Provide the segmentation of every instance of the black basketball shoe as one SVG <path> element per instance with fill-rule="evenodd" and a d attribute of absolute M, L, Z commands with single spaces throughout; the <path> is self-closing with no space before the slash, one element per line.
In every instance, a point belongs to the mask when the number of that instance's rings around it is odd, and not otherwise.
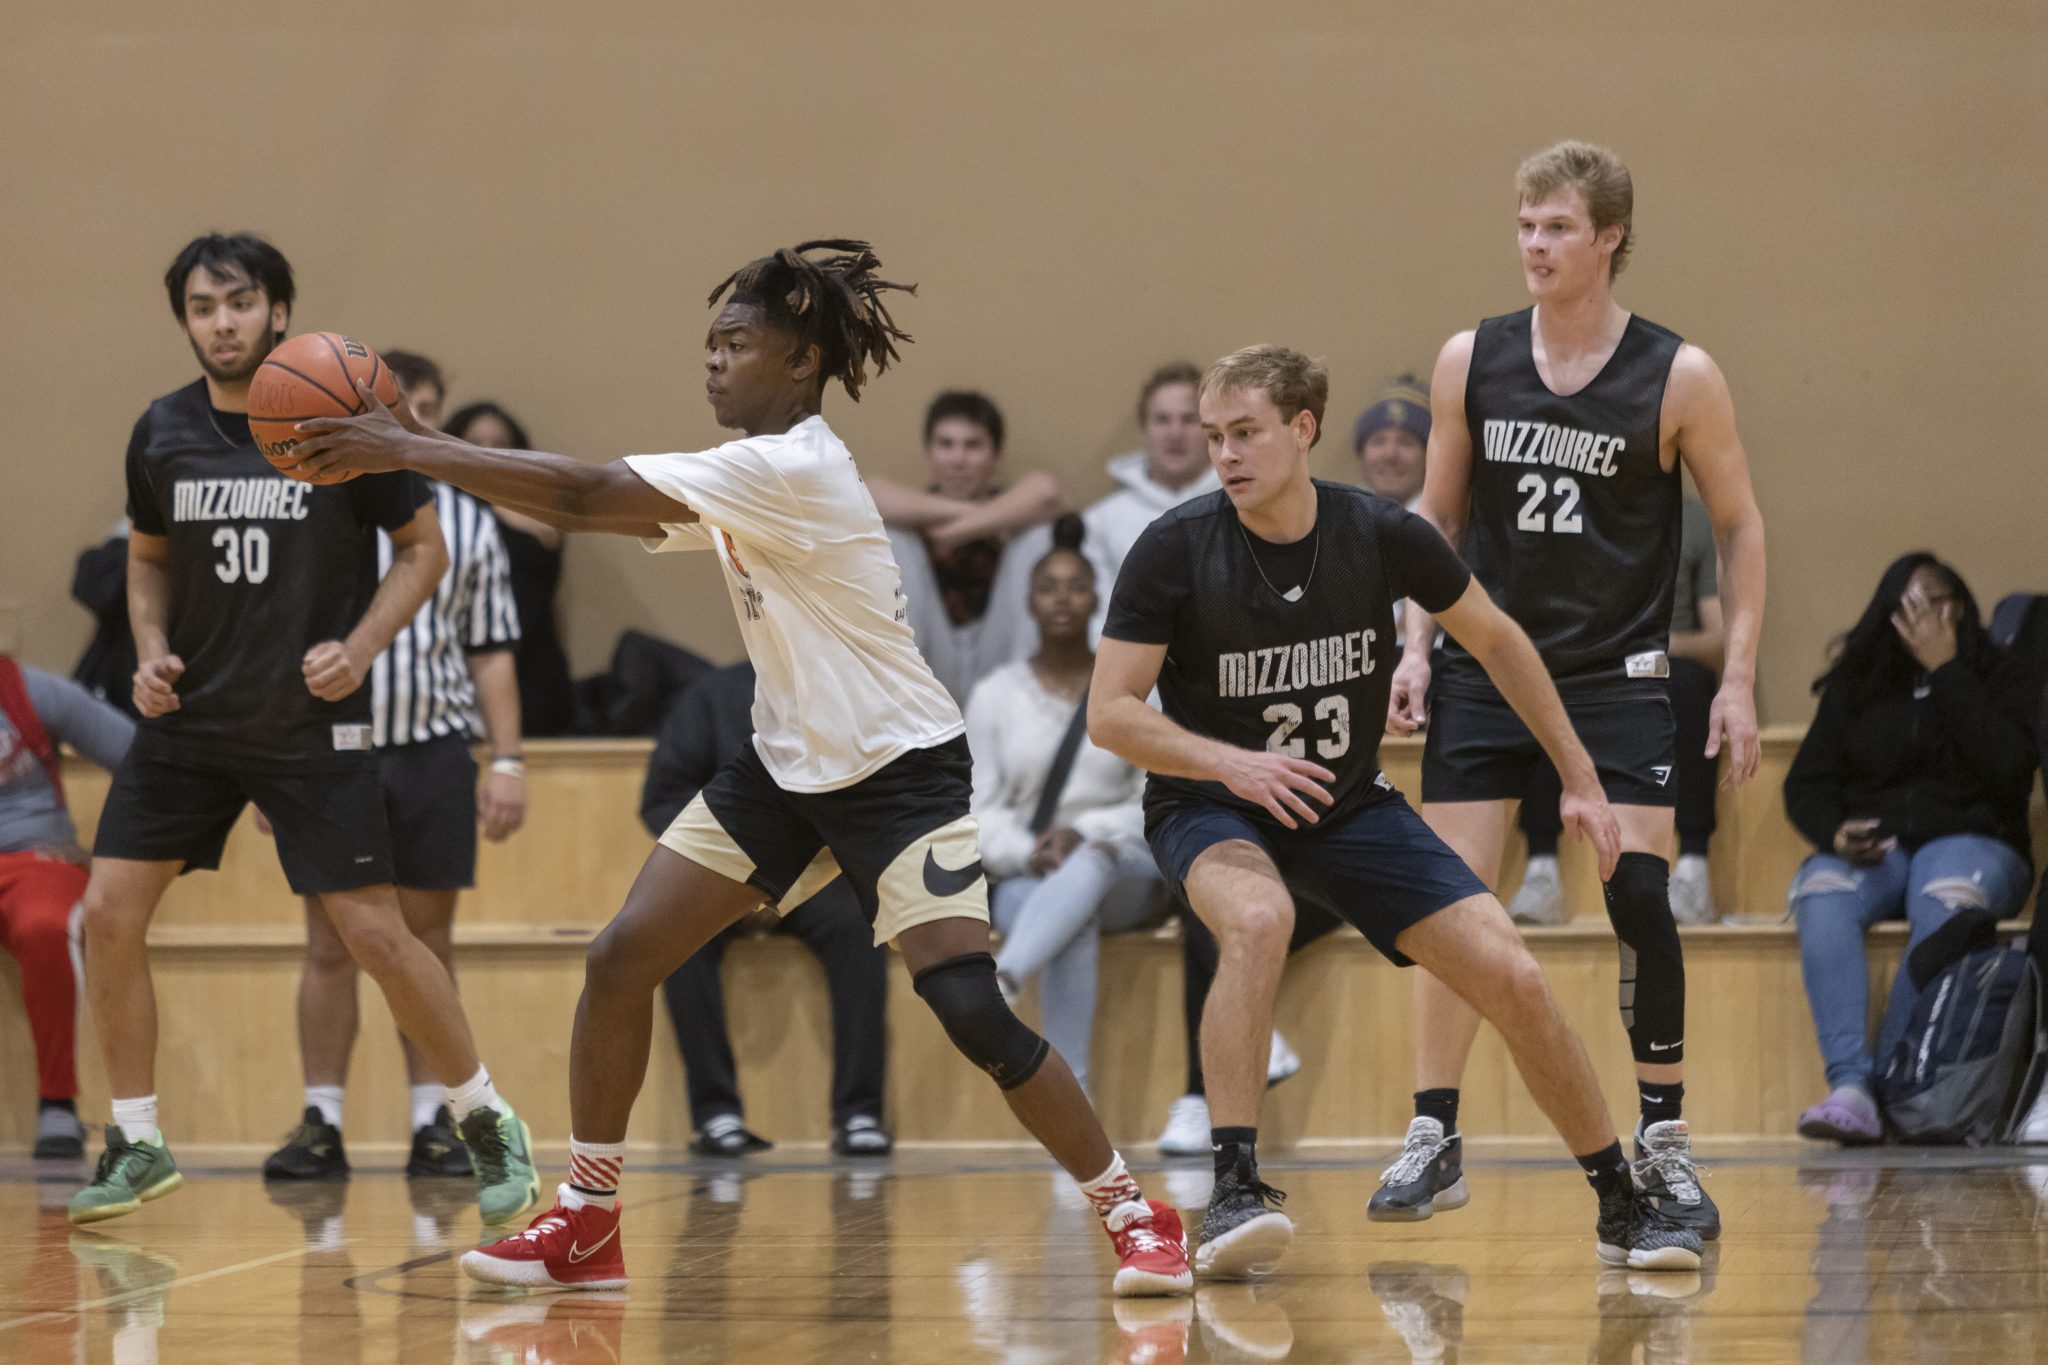
<path fill-rule="evenodd" d="M 1409 1126 L 1401 1155 L 1382 1175 L 1382 1184 L 1369 1201 L 1367 1216 L 1372 1221 L 1405 1222 L 1427 1220 L 1435 1212 L 1459 1209 L 1469 1202 L 1469 1193 L 1462 1176 L 1462 1137 L 1454 1133 L 1446 1138 L 1442 1123 L 1435 1118 L 1415 1117 Z"/>
<path fill-rule="evenodd" d="M 1691 1155 L 1688 1125 L 1682 1120 L 1671 1120 L 1638 1127 L 1635 1137 L 1636 1157 L 1632 1170 L 1638 1193 L 1656 1204 L 1667 1216 L 1696 1232 L 1702 1241 L 1714 1241 L 1720 1237 L 1721 1223 L 1718 1208 L 1702 1187 Z"/>
<path fill-rule="evenodd" d="M 690 1150 L 696 1154 L 715 1157 L 736 1157 L 770 1150 L 774 1144 L 746 1128 L 740 1116 L 722 1112 L 709 1118 L 690 1143 Z"/>
<path fill-rule="evenodd" d="M 301 1122 L 286 1138 L 283 1146 L 266 1159 L 261 1169 L 266 1180 L 346 1180 L 350 1172 L 339 1128 L 325 1122 L 319 1108 L 308 1106 L 304 1111 Z"/>
<path fill-rule="evenodd" d="M 1596 1251 L 1603 1263 L 1638 1270 L 1696 1271 L 1700 1268 L 1703 1243 L 1696 1232 L 1676 1221 L 1651 1200 L 1640 1195 L 1627 1184 L 1618 1183 L 1600 1193 L 1596 1229 Z"/>
<path fill-rule="evenodd" d="M 1218 1278 L 1242 1278 L 1257 1270 L 1268 1269 L 1284 1255 L 1292 1238 L 1292 1221 L 1278 1209 L 1285 1199 L 1284 1193 L 1262 1182 L 1250 1160 L 1243 1160 L 1216 1178 L 1202 1225 L 1194 1263 L 1197 1273 Z"/>
<path fill-rule="evenodd" d="M 429 1124 L 415 1131 L 405 1173 L 408 1178 L 451 1176 L 468 1178 L 473 1175 L 473 1166 L 454 1122 L 451 1110 L 444 1104 L 438 1108 Z"/>

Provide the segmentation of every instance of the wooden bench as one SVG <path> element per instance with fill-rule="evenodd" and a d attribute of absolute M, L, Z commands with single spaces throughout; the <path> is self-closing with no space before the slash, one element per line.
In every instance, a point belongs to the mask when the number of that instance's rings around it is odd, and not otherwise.
<path fill-rule="evenodd" d="M 585 942 L 619 905 L 651 842 L 636 818 L 646 741 L 566 741 L 529 746 L 529 824 L 508 844 L 484 847 L 477 890 L 465 895 L 456 928 L 459 981 L 487 1063 L 543 1139 L 567 1137 L 566 1055 Z M 267 1148 L 295 1121 L 301 1100 L 293 1017 L 303 920 L 266 840 L 245 823 L 231 838 L 221 872 L 179 880 L 152 930 L 162 1027 L 158 1078 L 168 1127 L 183 1142 Z M 1689 968 L 1688 1109 L 1702 1131 L 1720 1139 L 1782 1139 L 1823 1086 L 1784 890 L 1807 848 L 1784 820 L 1778 791 L 1799 732 L 1767 732 L 1762 772 L 1742 790 L 1722 794 L 1712 873 L 1722 909 L 1747 921 L 1684 930 Z M 1264 1123 L 1274 1142 L 1397 1138 L 1409 1114 L 1412 1044 L 1408 980 L 1348 929 L 1302 953 L 1283 981 L 1277 1021 L 1305 1060 L 1301 1076 L 1273 1092 Z M 775 937 L 739 944 L 727 959 L 728 1011 L 751 1123 L 781 1141 L 821 1141 L 827 1134 L 830 1034 L 820 969 L 798 943 Z M 1106 941 L 1093 1073 L 1104 1120 L 1120 1145 L 1144 1150 L 1183 1084 L 1178 943 L 1172 937 L 1138 933 Z M 994 1088 L 959 1061 L 899 970 L 891 980 L 889 1121 L 904 1141 L 1010 1141 L 1022 1136 Z M 1562 858 L 1573 922 L 1527 936 L 1591 1049 L 1620 1121 L 1633 1110 L 1626 1040 L 1615 1017 L 1615 948 L 1585 850 L 1567 844 Z M 377 991 L 365 988 L 362 1032 L 349 1087 L 349 1142 L 366 1155 L 395 1152 L 405 1136 L 406 1092 L 398 1050 Z M 1467 1078 L 1464 1125 L 1475 1135 L 1546 1140 L 1550 1133 L 1491 1033 L 1483 1036 Z M 11 959 L 0 966 L 0 1144 L 25 1143 L 33 1128 L 33 1060 Z M 676 1147 L 690 1135 L 679 1060 L 664 1017 L 659 1017 L 654 1060 L 635 1120 L 634 1141 Z M 1888 924 L 1871 935 L 1874 1012 L 1896 966 L 1905 928 Z M 88 833 L 105 793 L 105 775 L 76 763 L 67 773 L 74 808 Z M 105 1091 L 88 1017 L 79 1044 L 85 1114 L 104 1118 Z M 1416 791 L 1419 743 L 1389 740 L 1384 762 L 1397 786 Z M 1511 850 L 1502 885 L 1518 885 L 1522 853 Z"/>

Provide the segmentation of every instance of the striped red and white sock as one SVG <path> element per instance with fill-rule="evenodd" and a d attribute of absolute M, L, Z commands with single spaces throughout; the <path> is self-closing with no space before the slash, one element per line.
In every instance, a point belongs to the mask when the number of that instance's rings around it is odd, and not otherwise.
<path fill-rule="evenodd" d="M 1080 1183 L 1080 1188 L 1099 1217 L 1106 1217 L 1121 1204 L 1135 1201 L 1142 1202 L 1142 1194 L 1134 1178 L 1130 1176 L 1120 1155 L 1115 1153 L 1108 1169 L 1095 1179 Z"/>
<path fill-rule="evenodd" d="M 625 1146 L 624 1142 L 605 1144 L 582 1142 L 572 1135 L 570 1143 L 571 1155 L 569 1190 L 587 1201 L 605 1203 L 615 1202 L 621 1178 Z"/>

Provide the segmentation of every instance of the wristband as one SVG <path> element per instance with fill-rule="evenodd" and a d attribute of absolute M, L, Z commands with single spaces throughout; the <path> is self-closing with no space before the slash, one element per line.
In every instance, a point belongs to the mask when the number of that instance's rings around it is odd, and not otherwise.
<path fill-rule="evenodd" d="M 516 755 L 495 757 L 488 766 L 493 774 L 503 774 L 524 780 L 526 773 L 523 757 Z"/>

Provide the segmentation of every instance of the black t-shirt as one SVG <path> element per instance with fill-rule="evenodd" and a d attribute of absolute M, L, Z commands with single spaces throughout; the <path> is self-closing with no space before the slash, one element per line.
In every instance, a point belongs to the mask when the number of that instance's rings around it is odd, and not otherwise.
<path fill-rule="evenodd" d="M 1316 528 L 1300 543 L 1257 549 L 1222 491 L 1196 498 L 1164 514 L 1143 532 L 1122 564 L 1103 631 L 1106 638 L 1168 646 L 1158 685 L 1163 713 L 1189 731 L 1249 749 L 1266 749 L 1311 759 L 1337 774 L 1330 815 L 1341 815 L 1391 792 L 1376 762 L 1396 648 L 1392 604 L 1405 596 L 1436 612 L 1452 606 L 1466 590 L 1472 574 L 1434 528 L 1399 505 L 1362 490 L 1318 480 Z M 1146 805 L 1190 798 L 1265 813 L 1221 785 L 1153 774 L 1147 782 Z"/>
<path fill-rule="evenodd" d="M 134 428 L 127 455 L 128 514 L 137 532 L 169 539 L 169 647 L 186 665 L 177 685 L 180 708 L 141 725 L 204 764 L 293 766 L 322 761 L 355 761 L 371 747 L 369 685 L 338 702 L 320 701 L 306 689 L 302 658 L 315 643 L 344 639 L 365 612 L 377 586 L 375 531 L 405 527 L 432 496 L 424 480 L 411 473 L 366 476 L 340 485 L 318 486 L 293 480 L 271 467 L 252 442 L 245 415 L 212 409 L 203 379 L 154 401 Z"/>

